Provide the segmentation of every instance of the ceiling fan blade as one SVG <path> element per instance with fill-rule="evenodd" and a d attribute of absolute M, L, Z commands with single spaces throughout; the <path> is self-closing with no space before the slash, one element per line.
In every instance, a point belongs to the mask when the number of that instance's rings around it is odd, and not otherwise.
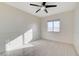
<path fill-rule="evenodd" d="M 47 9 L 45 9 L 45 12 L 48 13 Z"/>
<path fill-rule="evenodd" d="M 32 4 L 29 5 L 33 6 L 42 7 L 40 5 Z"/>
<path fill-rule="evenodd" d="M 38 9 L 35 13 L 36 13 L 42 9 Z"/>
<path fill-rule="evenodd" d="M 57 5 L 47 5 L 44 7 L 48 8 L 53 7 L 57 7 Z"/>
<path fill-rule="evenodd" d="M 43 2 L 42 5 L 45 6 L 46 2 Z"/>

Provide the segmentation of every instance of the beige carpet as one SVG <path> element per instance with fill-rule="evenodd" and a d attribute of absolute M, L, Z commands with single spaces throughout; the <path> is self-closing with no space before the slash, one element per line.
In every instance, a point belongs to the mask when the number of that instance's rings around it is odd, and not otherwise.
<path fill-rule="evenodd" d="M 73 45 L 63 43 L 51 41 L 45 40 L 40 40 L 36 41 L 29 44 L 34 45 L 34 46 L 24 48 L 17 50 L 9 52 L 4 53 L 3 55 L 9 56 L 7 55 L 12 56 L 10 55 L 15 56 L 76 56 L 77 54 L 73 46 Z"/>

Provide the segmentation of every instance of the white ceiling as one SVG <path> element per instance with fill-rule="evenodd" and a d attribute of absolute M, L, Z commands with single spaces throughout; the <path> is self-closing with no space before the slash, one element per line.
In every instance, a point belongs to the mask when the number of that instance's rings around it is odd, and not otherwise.
<path fill-rule="evenodd" d="M 30 3 L 35 4 L 41 5 L 43 3 L 41 2 L 6 2 L 6 4 L 10 5 L 24 11 L 31 14 L 39 17 L 43 17 L 55 14 L 63 12 L 68 11 L 75 9 L 76 3 L 77 2 L 48 2 L 45 4 L 50 5 L 55 5 L 53 4 L 57 5 L 57 7 L 51 8 L 47 8 L 48 12 L 49 13 L 45 13 L 45 11 L 40 11 L 37 13 L 34 12 L 39 9 L 39 7 L 31 6 L 30 7 Z"/>

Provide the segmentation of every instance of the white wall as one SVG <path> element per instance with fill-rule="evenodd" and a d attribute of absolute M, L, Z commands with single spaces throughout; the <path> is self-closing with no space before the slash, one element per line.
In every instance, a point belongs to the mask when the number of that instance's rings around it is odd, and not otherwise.
<path fill-rule="evenodd" d="M 74 45 L 79 55 L 79 4 L 78 4 L 76 10 L 75 8 L 75 13 L 74 16 L 75 14 L 74 23 Z"/>
<path fill-rule="evenodd" d="M 5 50 L 5 43 L 9 43 L 7 42 L 10 41 L 14 39 L 27 31 L 32 28 L 33 30 L 33 40 L 36 40 L 40 38 L 40 22 L 39 18 L 36 17 L 22 11 L 8 5 L 1 3 L 0 4 L 0 52 L 6 51 Z"/>
<path fill-rule="evenodd" d="M 44 18 L 41 19 L 41 34 L 42 32 L 41 36 L 44 40 L 45 39 L 57 41 L 67 43 L 72 44 L 73 40 L 73 11 L 67 11 L 69 12 L 64 12 L 59 14 L 48 16 Z M 48 32 L 47 31 L 47 21 L 50 20 L 55 20 L 56 19 L 60 19 L 61 24 L 61 28 L 60 31 L 62 31 L 58 33 Z"/>

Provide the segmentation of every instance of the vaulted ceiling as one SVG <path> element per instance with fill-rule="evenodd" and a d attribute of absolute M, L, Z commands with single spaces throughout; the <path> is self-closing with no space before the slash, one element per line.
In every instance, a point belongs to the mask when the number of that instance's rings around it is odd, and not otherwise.
<path fill-rule="evenodd" d="M 30 7 L 30 3 L 35 4 L 41 5 L 43 3 L 41 2 L 7 2 L 5 3 L 11 6 L 15 7 L 26 12 L 39 17 L 43 17 L 48 16 L 59 13 L 72 10 L 75 9 L 76 3 L 77 2 L 47 2 L 46 5 L 57 5 L 57 7 L 49 8 L 47 8 L 48 12 L 47 14 L 45 11 L 40 11 L 37 13 L 35 13 L 36 11 L 37 10 L 41 7 L 31 6 Z"/>

